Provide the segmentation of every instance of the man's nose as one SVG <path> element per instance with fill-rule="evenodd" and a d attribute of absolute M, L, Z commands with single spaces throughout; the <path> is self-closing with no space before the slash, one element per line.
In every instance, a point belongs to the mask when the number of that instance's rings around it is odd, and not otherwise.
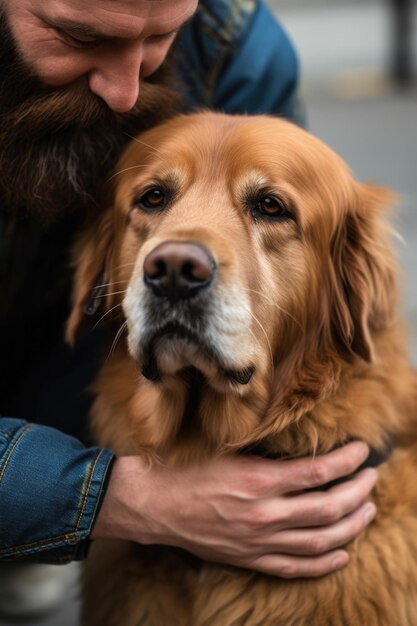
<path fill-rule="evenodd" d="M 112 51 L 112 53 L 101 57 L 94 68 L 90 72 L 88 78 L 89 90 L 105 101 L 109 108 L 116 112 L 121 113 L 126 112 L 133 108 L 139 96 L 139 81 L 143 59 L 143 46 L 139 43 L 122 50 Z"/>

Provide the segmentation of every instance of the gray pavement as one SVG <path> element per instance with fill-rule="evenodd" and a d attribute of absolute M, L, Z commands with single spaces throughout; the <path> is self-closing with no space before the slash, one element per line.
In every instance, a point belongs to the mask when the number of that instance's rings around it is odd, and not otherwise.
<path fill-rule="evenodd" d="M 324 140 L 343 156 L 360 180 L 371 180 L 392 187 L 400 194 L 400 201 L 394 217 L 395 226 L 405 241 L 398 244 L 398 253 L 404 270 L 403 291 L 403 311 L 410 324 L 410 344 L 413 360 L 417 364 L 417 99 L 417 89 L 398 93 L 388 84 L 386 77 L 389 55 L 389 25 L 384 3 L 361 0 L 344 1 L 302 0 L 270 0 L 270 4 L 277 13 L 289 32 L 299 51 L 302 64 L 304 89 L 309 121 L 309 129 Z M 73 586 L 59 612 L 45 620 L 24 622 L 33 626 L 77 626 L 79 622 L 79 605 L 77 601 L 77 588 Z M 0 626 L 12 626 L 5 622 L 0 620 Z"/>

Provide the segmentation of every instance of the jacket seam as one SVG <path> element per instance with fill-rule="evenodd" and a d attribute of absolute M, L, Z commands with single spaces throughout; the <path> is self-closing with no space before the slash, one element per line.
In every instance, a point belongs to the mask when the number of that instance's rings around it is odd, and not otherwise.
<path fill-rule="evenodd" d="M 19 551 L 19 550 L 31 548 L 41 547 L 45 545 L 50 545 L 51 548 L 53 544 L 59 543 L 63 541 L 66 542 L 70 541 L 75 538 L 78 540 L 77 533 L 76 531 L 74 531 L 58 536 L 49 538 L 26 544 L 22 544 L 14 546 L 1 550 L 0 551 L 0 555 L 7 553 L 14 553 Z"/>
<path fill-rule="evenodd" d="M 4 464 L 0 472 L 0 483 L 3 478 L 9 462 L 17 446 L 20 442 L 21 440 L 27 432 L 31 427 L 30 423 L 29 425 L 25 426 L 23 430 L 20 435 L 14 443 L 7 456 L 4 462 Z"/>
<path fill-rule="evenodd" d="M 99 460 L 104 450 L 102 449 L 97 456 L 91 469 L 87 484 L 83 498 L 82 507 L 79 514 L 76 524 L 76 530 L 78 531 L 82 519 L 85 511 L 86 506 L 91 485 L 96 467 Z"/>

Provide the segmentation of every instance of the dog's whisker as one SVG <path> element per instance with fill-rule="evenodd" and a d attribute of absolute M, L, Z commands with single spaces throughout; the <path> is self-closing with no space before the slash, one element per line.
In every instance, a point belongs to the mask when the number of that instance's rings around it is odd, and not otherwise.
<path fill-rule="evenodd" d="M 159 150 L 155 147 L 140 140 L 136 137 L 129 134 L 130 133 L 125 132 L 124 134 L 131 139 L 137 143 L 152 150 L 155 154 L 161 154 L 161 151 Z"/>
<path fill-rule="evenodd" d="M 102 298 L 115 295 L 122 294 L 123 294 L 127 292 L 127 289 L 119 291 L 100 294 L 94 296 L 94 299 Z"/>
<path fill-rule="evenodd" d="M 393 228 L 391 230 L 392 237 L 398 240 L 404 247 L 407 247 L 408 244 L 406 239 L 397 229 Z"/>
<path fill-rule="evenodd" d="M 240 288 L 243 289 L 243 290 L 254 293 L 261 296 L 262 297 L 270 304 L 274 306 L 278 306 L 273 302 L 272 299 L 263 293 L 257 290 L 249 288 L 243 287 Z"/>
<path fill-rule="evenodd" d="M 119 265 L 114 268 L 112 268 L 113 272 L 115 272 L 122 268 L 130 266 L 135 265 L 135 262 L 132 262 L 128 263 Z"/>
<path fill-rule="evenodd" d="M 94 326 L 94 328 L 96 328 L 106 316 L 110 313 L 115 309 L 122 306 L 122 303 L 118 303 L 118 304 L 114 306 L 105 313 L 102 316 L 96 323 Z"/>
<path fill-rule="evenodd" d="M 109 360 L 113 354 L 118 342 L 124 331 L 127 327 L 127 319 L 121 326 L 117 332 L 113 342 L 106 360 Z"/>
<path fill-rule="evenodd" d="M 247 329 L 254 339 L 257 344 L 260 345 L 260 342 L 258 338 L 255 334 L 251 328 L 249 328 Z M 271 383 L 273 379 L 273 374 L 271 371 Z"/>
<path fill-rule="evenodd" d="M 271 366 L 271 382 L 273 378 L 274 362 L 272 348 L 267 334 L 262 324 L 261 323 L 253 313 L 253 312 L 249 310 L 249 312 L 251 316 L 259 326 L 264 334 L 266 339 L 270 356 Z"/>
<path fill-rule="evenodd" d="M 114 178 L 123 173 L 128 171 L 138 169 L 146 166 L 146 164 L 139 164 L 134 166 L 133 166 L 122 169 L 116 172 L 109 177 L 106 182 L 109 182 Z"/>
<path fill-rule="evenodd" d="M 119 280 L 121 281 L 116 281 L 108 283 L 101 284 L 95 285 L 95 288 L 100 288 L 112 286 L 117 284 L 124 283 L 128 282 L 128 280 Z"/>
<path fill-rule="evenodd" d="M 243 290 L 247 291 L 252 292 L 262 297 L 272 306 L 276 307 L 279 311 L 283 313 L 289 317 L 297 324 L 301 331 L 302 330 L 303 330 L 301 322 L 294 317 L 291 313 L 278 304 L 274 302 L 264 294 L 261 292 L 253 289 L 247 288 L 242 287 Z"/>

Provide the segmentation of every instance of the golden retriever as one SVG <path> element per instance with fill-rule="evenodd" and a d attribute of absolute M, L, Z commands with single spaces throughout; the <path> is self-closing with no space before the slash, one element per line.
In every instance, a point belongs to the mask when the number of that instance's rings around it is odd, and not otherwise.
<path fill-rule="evenodd" d="M 96 441 L 120 454 L 143 452 L 156 462 L 186 464 L 205 456 L 238 453 L 252 446 L 270 456 L 291 457 L 326 452 L 348 441 L 361 439 L 380 451 L 395 437 L 395 451 L 380 468 L 380 479 L 374 495 L 379 515 L 364 534 L 349 546 L 350 563 L 343 571 L 316 579 L 285 580 L 209 562 L 196 567 L 176 551 L 168 548 L 142 547 L 121 542 L 94 542 L 87 564 L 86 626 L 411 626 L 417 623 L 417 457 L 415 444 L 416 378 L 407 361 L 401 324 L 396 315 L 396 273 L 385 210 L 391 200 L 389 192 L 356 182 L 344 162 L 318 139 L 286 121 L 270 118 L 201 113 L 176 118 L 139 136 L 125 151 L 110 182 L 108 210 L 78 244 L 74 304 L 67 331 L 71 341 L 85 322 L 84 308 L 91 305 L 91 293 L 103 270 L 107 292 L 98 294 L 115 339 L 96 383 L 92 422 Z"/>

